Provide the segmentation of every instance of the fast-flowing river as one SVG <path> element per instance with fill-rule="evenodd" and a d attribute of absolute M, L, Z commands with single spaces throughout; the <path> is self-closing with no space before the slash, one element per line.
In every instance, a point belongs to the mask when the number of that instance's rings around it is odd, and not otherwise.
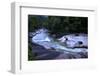
<path fill-rule="evenodd" d="M 65 35 L 62 37 L 58 39 L 56 39 L 56 40 L 51 37 L 50 36 L 47 29 L 42 28 L 42 29 L 37 30 L 36 32 L 32 33 L 33 34 L 32 41 L 32 42 L 44 47 L 46 49 L 55 49 L 55 51 L 58 51 L 66 53 L 71 52 L 87 52 L 87 48 L 80 47 L 80 45 L 88 47 L 86 46 L 88 46 L 87 43 L 88 45 L 87 40 L 87 35 L 85 34 L 80 34 L 77 36 L 74 34 Z M 66 41 L 65 37 L 66 39 L 66 36 L 68 40 Z M 74 47 L 79 47 L 77 48 L 72 48 Z"/>

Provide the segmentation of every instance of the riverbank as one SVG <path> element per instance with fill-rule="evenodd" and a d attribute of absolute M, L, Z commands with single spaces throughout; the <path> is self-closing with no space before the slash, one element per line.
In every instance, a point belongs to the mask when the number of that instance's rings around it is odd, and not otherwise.
<path fill-rule="evenodd" d="M 32 46 L 32 53 L 34 54 L 35 53 L 36 54 L 35 59 L 36 60 L 48 60 L 61 59 L 75 59 L 84 58 L 88 58 L 88 53 L 86 52 L 68 52 L 66 53 L 62 51 L 63 52 L 59 51 L 58 51 L 54 49 L 48 49 L 48 50 L 41 46 L 36 44 L 32 44 L 33 48 Z"/>

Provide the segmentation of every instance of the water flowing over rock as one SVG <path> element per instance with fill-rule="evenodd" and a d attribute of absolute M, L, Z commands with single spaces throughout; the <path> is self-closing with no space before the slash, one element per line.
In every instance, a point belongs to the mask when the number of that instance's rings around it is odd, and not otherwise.
<path fill-rule="evenodd" d="M 56 59 L 71 59 L 84 58 L 88 58 L 88 54 L 87 49 L 88 45 L 87 40 L 87 35 L 85 34 L 81 34 L 77 35 L 73 34 L 65 35 L 60 38 L 53 38 L 52 35 L 50 35 L 48 30 L 44 28 L 42 28 L 35 31 L 36 32 L 31 32 L 30 35 L 31 40 L 32 44 L 32 51 L 34 55 L 34 52 L 37 56 L 36 55 L 36 60 L 41 60 Z"/>
<path fill-rule="evenodd" d="M 51 41 L 51 38 L 50 38 L 47 30 L 43 28 L 44 29 L 40 29 L 35 32 L 33 37 L 32 40 L 33 42 L 38 43 L 38 42 L 49 41 L 47 42 Z"/>
<path fill-rule="evenodd" d="M 66 35 L 58 39 L 59 41 L 64 43 L 65 42 L 67 47 L 87 47 L 88 45 L 88 38 L 86 34 L 80 34 L 74 35 L 76 34 L 69 34 L 71 35 Z"/>
<path fill-rule="evenodd" d="M 55 51 L 62 51 L 66 53 L 69 52 L 85 52 L 88 50 L 85 48 L 74 48 L 76 49 L 70 48 L 66 48 L 69 47 L 76 47 L 77 46 L 78 47 L 80 45 L 87 46 L 87 42 L 86 44 L 87 40 L 87 38 L 85 37 L 83 37 L 83 35 L 78 36 L 70 35 L 66 35 L 62 37 L 59 39 L 58 38 L 59 42 L 56 41 L 51 37 L 50 36 L 47 29 L 41 28 L 43 29 L 40 29 L 35 32 L 33 37 L 32 38 L 32 42 L 42 46 L 47 49 L 55 49 Z M 61 45 L 62 42 L 67 44 L 66 45 L 66 46 Z M 82 43 L 83 44 L 78 44 L 79 42 L 80 40 Z M 66 40 L 65 37 L 66 38 L 68 38 L 67 42 Z"/>

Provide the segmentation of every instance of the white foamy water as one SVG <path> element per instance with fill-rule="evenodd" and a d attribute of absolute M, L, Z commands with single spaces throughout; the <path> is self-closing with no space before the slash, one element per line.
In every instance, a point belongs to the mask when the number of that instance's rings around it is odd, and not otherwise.
<path fill-rule="evenodd" d="M 80 40 L 83 44 L 81 45 L 88 46 L 87 35 L 83 34 L 85 35 L 81 34 L 78 36 L 73 35 L 75 34 L 66 35 L 58 39 L 60 41 L 58 42 L 53 40 L 53 38 L 49 36 L 48 30 L 44 29 L 40 29 L 35 32 L 36 35 L 32 37 L 32 42 L 42 46 L 47 49 L 51 49 L 52 48 L 56 50 L 56 51 L 60 50 L 58 51 L 71 52 L 87 52 L 87 49 L 85 48 L 73 48 L 75 49 L 71 48 L 67 48 L 70 47 L 74 47 L 75 46 L 79 44 L 77 44 Z M 66 46 L 61 45 L 60 42 L 62 43 L 66 43 Z M 65 37 L 66 38 L 68 38 L 67 42 L 66 40 Z"/>

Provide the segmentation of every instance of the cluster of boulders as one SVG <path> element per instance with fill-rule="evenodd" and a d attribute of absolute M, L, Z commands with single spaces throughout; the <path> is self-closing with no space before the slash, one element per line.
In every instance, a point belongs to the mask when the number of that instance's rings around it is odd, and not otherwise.
<path fill-rule="evenodd" d="M 60 42 L 65 43 L 67 47 L 76 48 L 87 48 L 88 46 L 88 38 L 86 34 L 69 34 L 71 35 L 66 35 L 58 39 Z"/>

